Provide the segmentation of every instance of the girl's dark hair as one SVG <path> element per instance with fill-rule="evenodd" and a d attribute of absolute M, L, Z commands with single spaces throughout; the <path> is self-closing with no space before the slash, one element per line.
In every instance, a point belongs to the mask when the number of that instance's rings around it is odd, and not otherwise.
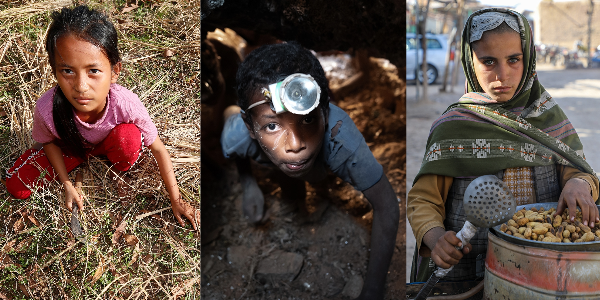
<path fill-rule="evenodd" d="M 237 85 L 238 103 L 242 110 L 246 110 L 252 98 L 260 87 L 274 83 L 283 80 L 288 76 L 295 73 L 301 73 L 311 75 L 320 87 L 321 91 L 319 107 L 324 110 L 328 107 L 329 100 L 328 91 L 328 82 L 323 69 L 318 59 L 311 52 L 295 42 L 287 42 L 287 43 L 267 45 L 252 51 L 241 64 L 238 70 L 236 78 Z M 247 117 L 251 117 L 248 113 Z"/>
<path fill-rule="evenodd" d="M 105 14 L 91 9 L 84 5 L 71 8 L 64 8 L 51 14 L 52 21 L 46 37 L 45 45 L 50 65 L 54 74 L 56 70 L 56 63 L 55 56 L 57 40 L 62 37 L 70 35 L 99 47 L 106 56 L 112 67 L 121 61 L 117 44 L 118 41 L 116 29 Z M 73 108 L 58 85 L 57 84 L 53 99 L 53 119 L 56 130 L 63 143 L 68 146 L 70 151 L 75 155 L 85 159 L 84 138 L 78 130 L 74 119 Z"/>

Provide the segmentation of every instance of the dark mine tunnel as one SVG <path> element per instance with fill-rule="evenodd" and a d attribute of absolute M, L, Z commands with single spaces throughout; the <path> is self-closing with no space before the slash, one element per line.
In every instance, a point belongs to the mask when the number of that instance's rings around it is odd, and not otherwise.
<path fill-rule="evenodd" d="M 251 51 L 263 45 L 295 41 L 316 55 L 328 80 L 330 101 L 348 114 L 364 138 L 367 146 L 382 167 L 397 198 L 405 199 L 406 116 L 405 99 L 405 2 L 395 0 L 367 1 L 253 0 L 203 0 L 201 10 L 202 50 L 202 128 L 201 132 L 202 154 L 202 298 L 208 299 L 356 299 L 366 281 L 373 221 L 373 209 L 366 196 L 330 171 L 325 179 L 316 184 L 305 183 L 305 202 L 292 200 L 282 189 L 286 184 L 275 168 L 252 162 L 252 173 L 264 197 L 264 218 L 255 226 L 245 219 L 242 210 L 243 188 L 235 161 L 223 157 L 220 141 L 224 123 L 223 111 L 231 105 L 237 105 L 236 73 L 240 64 Z M 402 200 L 395 245 L 385 284 L 385 299 L 404 299 L 405 281 L 405 208 Z"/>

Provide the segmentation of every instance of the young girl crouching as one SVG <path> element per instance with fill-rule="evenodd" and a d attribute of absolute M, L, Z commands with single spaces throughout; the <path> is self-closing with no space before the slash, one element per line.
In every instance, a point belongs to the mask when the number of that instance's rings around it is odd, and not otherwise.
<path fill-rule="evenodd" d="M 64 8 L 51 14 L 53 21 L 48 31 L 45 44 L 50 66 L 58 84 L 44 94 L 36 103 L 32 133 L 33 139 L 44 146 L 28 150 L 18 158 L 13 167 L 7 171 L 6 187 L 12 196 L 19 199 L 27 199 L 33 190 L 57 178 L 65 189 L 65 204 L 70 211 L 74 201 L 81 211 L 83 202 L 67 174 L 90 156 L 106 155 L 117 171 L 127 171 L 136 163 L 143 146 L 149 147 L 158 164 L 159 170 L 168 192 L 175 217 L 183 227 L 182 215 L 189 220 L 196 230 L 197 215 L 196 210 L 181 198 L 169 154 L 158 136 L 158 132 L 145 107 L 137 95 L 116 83 L 122 68 L 118 47 L 117 33 L 113 25 L 104 14 L 84 6 Z"/>

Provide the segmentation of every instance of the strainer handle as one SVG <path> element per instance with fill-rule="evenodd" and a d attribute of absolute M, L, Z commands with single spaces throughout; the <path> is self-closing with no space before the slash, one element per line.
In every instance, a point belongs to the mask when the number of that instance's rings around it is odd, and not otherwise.
<path fill-rule="evenodd" d="M 477 231 L 477 227 L 467 220 L 462 228 L 457 234 L 456 236 L 461 240 L 463 247 L 473 238 Z M 440 278 L 444 277 L 452 270 L 454 266 L 449 267 L 451 268 L 445 269 L 438 267 L 436 271 L 435 270 L 435 275 Z M 463 249 L 462 248 L 462 247 L 455 247 L 459 250 Z"/>
<path fill-rule="evenodd" d="M 476 233 L 478 228 L 477 227 L 467 220 L 462 228 L 457 234 L 456 236 L 461 240 L 463 247 L 473 238 Z M 461 247 L 457 247 L 457 249 L 461 250 L 463 248 Z"/>

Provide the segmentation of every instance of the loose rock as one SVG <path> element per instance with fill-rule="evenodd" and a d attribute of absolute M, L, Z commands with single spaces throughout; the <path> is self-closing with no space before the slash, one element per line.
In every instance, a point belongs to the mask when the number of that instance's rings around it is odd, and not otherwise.
<path fill-rule="evenodd" d="M 279 250 L 275 250 L 266 258 L 259 262 L 255 276 L 258 280 L 262 282 L 283 280 L 292 281 L 297 276 L 301 269 L 303 264 L 303 258 L 301 254 L 287 252 Z"/>
<path fill-rule="evenodd" d="M 358 275 L 353 275 L 346 283 L 342 292 L 342 294 L 349 297 L 353 299 L 357 298 L 360 294 L 364 283 L 362 277 Z"/>

